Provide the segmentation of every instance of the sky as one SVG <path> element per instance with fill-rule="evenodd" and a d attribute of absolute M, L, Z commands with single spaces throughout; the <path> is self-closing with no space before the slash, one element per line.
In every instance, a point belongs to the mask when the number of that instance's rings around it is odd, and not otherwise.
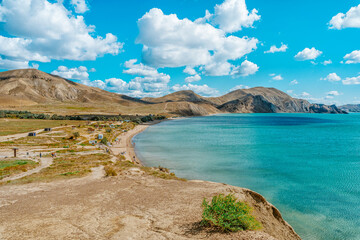
<path fill-rule="evenodd" d="M 351 103 L 360 103 L 360 1 L 314 0 L 173 0 L 57 0 L 0 0 L 0 71 L 24 68 L 36 68 L 87 85 L 139 98 L 146 97 L 158 97 L 178 90 L 191 90 L 203 96 L 219 96 L 234 90 L 260 86 L 277 88 L 294 97 L 306 99 L 310 102 L 341 105 Z"/>

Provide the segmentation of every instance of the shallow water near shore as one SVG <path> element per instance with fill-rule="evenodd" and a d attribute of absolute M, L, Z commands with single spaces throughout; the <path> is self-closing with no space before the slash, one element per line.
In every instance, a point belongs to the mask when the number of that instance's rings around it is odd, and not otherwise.
<path fill-rule="evenodd" d="M 167 167 L 178 176 L 190 179 L 199 179 L 220 182 L 251 189 L 261 194 L 280 210 L 285 220 L 289 222 L 303 239 L 360 239 L 360 114 L 339 115 L 317 114 L 226 114 L 203 117 L 198 117 L 168 121 L 152 126 L 134 138 L 136 153 L 145 165 Z"/>

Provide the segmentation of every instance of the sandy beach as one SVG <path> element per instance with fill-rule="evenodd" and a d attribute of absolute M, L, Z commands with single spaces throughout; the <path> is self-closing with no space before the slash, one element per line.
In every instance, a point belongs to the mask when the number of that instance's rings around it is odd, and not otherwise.
<path fill-rule="evenodd" d="M 138 134 L 146 130 L 149 126 L 157 124 L 166 120 L 156 120 L 154 121 L 137 125 L 135 128 L 129 131 L 123 133 L 117 136 L 118 140 L 119 139 L 118 143 L 113 143 L 112 147 L 110 148 L 114 155 L 118 155 L 121 154 L 125 156 L 126 160 L 128 160 L 138 164 L 142 165 L 141 161 L 140 160 L 136 155 L 133 142 L 132 141 L 133 137 L 134 137 Z"/>

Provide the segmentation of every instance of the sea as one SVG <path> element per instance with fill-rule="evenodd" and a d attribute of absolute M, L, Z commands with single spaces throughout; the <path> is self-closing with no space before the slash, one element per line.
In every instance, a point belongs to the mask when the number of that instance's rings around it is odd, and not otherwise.
<path fill-rule="evenodd" d="M 190 179 L 197 179 L 220 182 L 250 189 L 259 193 L 279 209 L 283 217 L 304 240 L 360 239 L 360 114 L 324 114 L 278 113 L 276 114 L 226 114 L 170 120 L 150 127 L 134 138 L 136 154 L 146 166 L 160 166 L 168 168 L 179 177 Z"/>

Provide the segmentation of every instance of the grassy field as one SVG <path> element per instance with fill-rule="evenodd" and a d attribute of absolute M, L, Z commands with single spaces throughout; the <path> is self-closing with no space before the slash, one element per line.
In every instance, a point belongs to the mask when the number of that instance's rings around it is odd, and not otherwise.
<path fill-rule="evenodd" d="M 25 119 L 0 119 L 0 136 L 12 135 L 13 134 L 23 133 L 35 130 L 46 128 L 50 128 L 60 126 L 65 124 L 72 125 L 77 125 L 86 123 L 86 121 L 81 121 L 59 120 L 47 120 Z"/>
<path fill-rule="evenodd" d="M 55 158 L 53 163 L 50 167 L 43 169 L 39 172 L 10 182 L 14 184 L 19 183 L 42 182 L 47 182 L 59 179 L 63 179 L 75 177 L 81 177 L 86 175 L 91 172 L 91 168 L 109 164 L 111 163 L 110 159 L 110 155 L 106 154 L 102 154 L 98 153 L 99 154 L 79 155 L 73 154 L 75 155 L 66 156 Z"/>
<path fill-rule="evenodd" d="M 4 178 L 13 174 L 16 174 L 29 170 L 38 166 L 38 163 L 35 162 L 30 160 L 6 160 L 4 161 L 0 161 L 0 180 Z"/>

